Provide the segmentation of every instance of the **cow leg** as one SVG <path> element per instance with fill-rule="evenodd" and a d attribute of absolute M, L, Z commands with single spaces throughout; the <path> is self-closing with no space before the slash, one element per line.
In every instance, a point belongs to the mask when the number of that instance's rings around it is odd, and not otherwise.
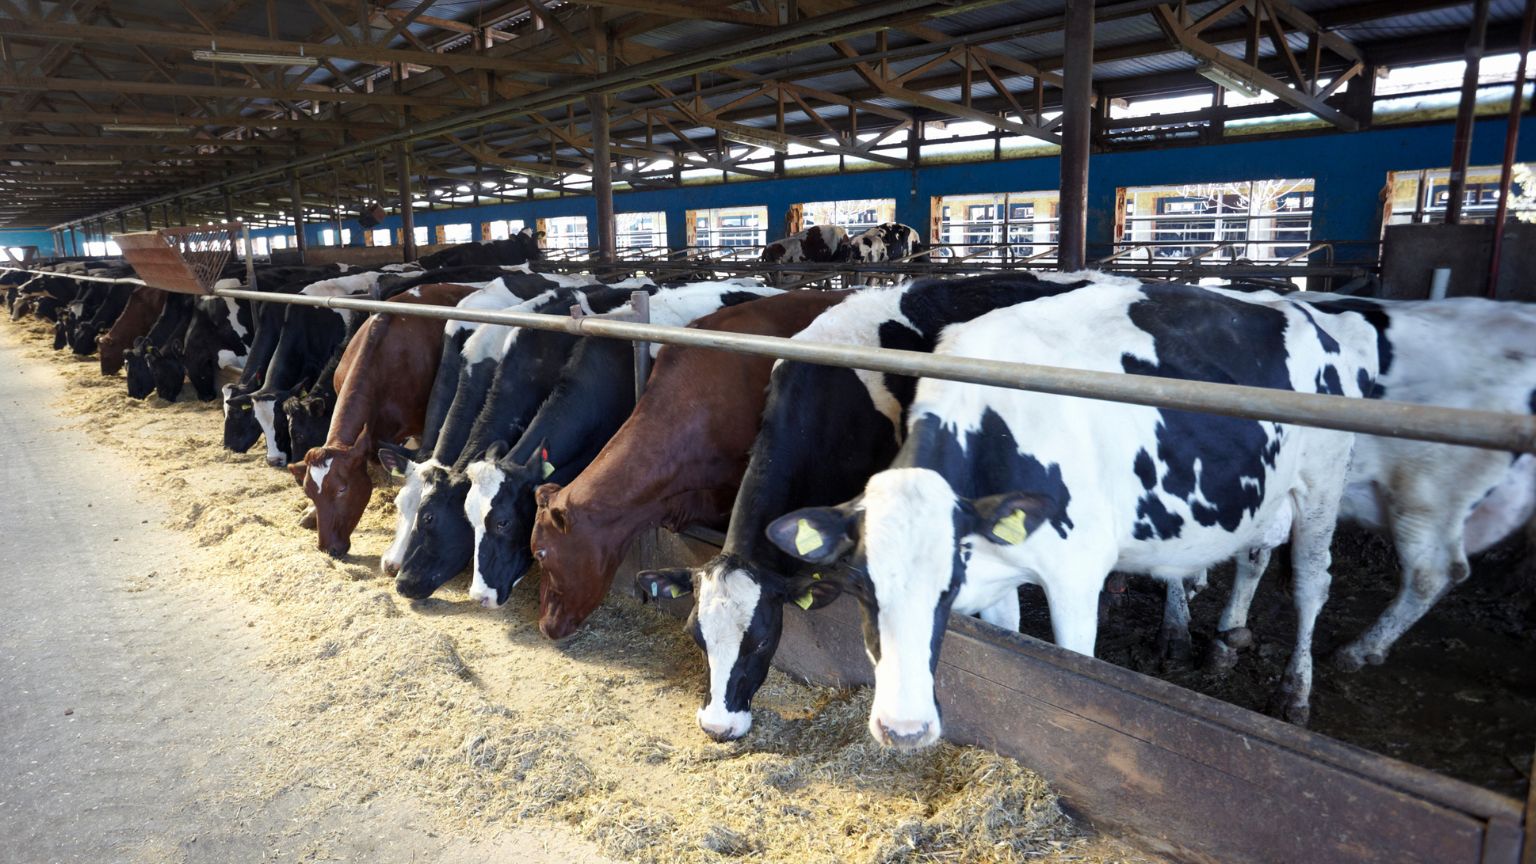
<path fill-rule="evenodd" d="M 1207 660 L 1207 671 L 1218 672 L 1230 671 L 1238 662 L 1238 652 L 1252 645 L 1253 637 L 1247 626 L 1248 615 L 1258 586 L 1269 564 L 1272 550 L 1267 548 L 1253 548 L 1237 559 L 1231 593 L 1219 619 L 1217 637 L 1211 641 L 1211 652 Z"/>
<path fill-rule="evenodd" d="M 1470 571 L 1464 548 L 1461 524 L 1454 519 L 1445 520 L 1427 512 L 1419 514 L 1393 514 L 1393 534 L 1401 565 L 1399 589 L 1393 601 L 1378 619 L 1361 635 L 1335 653 L 1332 661 L 1340 669 L 1353 672 L 1368 664 L 1382 664 L 1395 642 L 1427 613 L 1450 589 L 1468 578 Z"/>
<path fill-rule="evenodd" d="M 1182 663 L 1188 661 L 1191 651 L 1189 600 L 1205 586 L 1207 579 L 1206 571 L 1202 571 L 1197 575 L 1183 579 L 1166 581 L 1165 586 L 1165 608 L 1162 628 L 1159 634 L 1157 646 L 1159 654 L 1164 660 Z"/>
<path fill-rule="evenodd" d="M 1104 580 L 1103 570 L 1097 575 L 1066 570 L 1042 582 L 1047 598 L 1055 643 L 1059 646 L 1092 657 L 1094 652 L 1099 621 L 1099 598 Z"/>
<path fill-rule="evenodd" d="M 980 616 L 982 620 L 1011 632 L 1019 632 L 1020 626 L 1020 614 L 1019 599 L 1016 589 L 1006 593 L 1000 601 L 982 610 Z"/>
<path fill-rule="evenodd" d="M 1271 704 L 1272 711 L 1287 721 L 1304 726 L 1308 721 L 1313 675 L 1312 645 L 1317 617 L 1326 602 L 1331 584 L 1331 544 L 1337 520 L 1339 501 L 1337 494 L 1328 495 L 1326 485 L 1294 501 L 1296 516 L 1292 526 L 1291 546 L 1293 583 L 1292 591 L 1297 621 L 1296 638 L 1292 656 Z M 1344 465 L 1340 465 L 1336 476 L 1343 477 Z"/>

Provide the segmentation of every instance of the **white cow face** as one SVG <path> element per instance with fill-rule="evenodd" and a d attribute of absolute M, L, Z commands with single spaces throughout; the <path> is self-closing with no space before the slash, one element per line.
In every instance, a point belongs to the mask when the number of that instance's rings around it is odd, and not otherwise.
<path fill-rule="evenodd" d="M 841 506 L 803 509 L 777 519 L 768 528 L 768 538 L 789 555 L 818 564 L 847 563 L 846 590 L 860 599 L 865 619 L 866 648 L 875 667 L 875 695 L 868 729 L 878 742 L 905 750 L 933 745 L 943 733 L 934 687 L 934 673 L 949 611 L 965 577 L 965 556 L 961 541 L 973 533 L 1001 546 L 1023 542 L 1055 509 L 1053 501 L 1038 496 L 1010 493 L 972 500 L 958 497 L 942 475 L 926 468 L 905 468 L 886 471 L 872 477 L 862 498 Z"/>

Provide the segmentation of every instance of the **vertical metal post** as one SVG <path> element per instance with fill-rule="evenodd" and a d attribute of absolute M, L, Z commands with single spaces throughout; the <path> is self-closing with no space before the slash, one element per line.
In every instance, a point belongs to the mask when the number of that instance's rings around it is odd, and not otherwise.
<path fill-rule="evenodd" d="M 233 198 L 230 192 L 227 188 L 223 190 L 223 201 L 224 217 L 226 222 L 236 222 L 234 213 Z"/>
<path fill-rule="evenodd" d="M 1061 167 L 1061 185 L 1058 262 L 1060 269 L 1068 271 L 1083 269 L 1086 259 L 1086 226 L 1090 148 L 1091 144 L 1094 16 L 1092 0 L 1068 0 L 1066 5 Z"/>
<path fill-rule="evenodd" d="M 147 231 L 153 230 L 153 216 L 152 209 L 148 207 L 143 209 L 144 223 L 144 230 Z"/>
<path fill-rule="evenodd" d="M 612 263 L 616 256 L 616 227 L 612 191 L 612 183 L 608 99 L 607 95 L 588 95 L 586 99 L 591 118 L 591 131 L 593 142 L 593 192 L 596 204 L 598 259 L 605 263 Z"/>
<path fill-rule="evenodd" d="M 1468 165 L 1475 118 L 1477 87 L 1480 63 L 1484 51 L 1489 0 L 1474 0 L 1474 15 L 1465 51 L 1466 64 L 1457 115 L 1449 180 L 1449 197 L 1446 213 L 1446 224 L 1461 224 L 1466 184 L 1466 172 Z"/>
<path fill-rule="evenodd" d="M 187 224 L 186 198 L 178 198 L 176 202 L 178 224 L 184 228 Z"/>
<path fill-rule="evenodd" d="M 307 242 L 305 234 L 302 192 L 299 180 L 296 172 L 290 171 L 289 176 L 292 220 L 295 233 L 295 247 L 302 255 L 307 252 Z"/>
<path fill-rule="evenodd" d="M 258 290 L 255 273 L 254 251 L 251 245 L 250 229 L 248 225 L 242 225 L 241 232 L 242 241 L 245 252 L 246 286 L 247 290 Z"/>
<path fill-rule="evenodd" d="M 414 262 L 417 258 L 414 230 L 414 217 L 409 159 L 403 144 L 396 144 L 394 154 L 399 196 L 399 209 L 401 221 L 401 244 L 404 262 Z"/>
<path fill-rule="evenodd" d="M 643 394 L 647 383 L 651 368 L 650 342 L 634 341 L 632 345 L 634 356 L 635 394 L 637 402 Z M 649 294 L 641 289 L 631 292 L 631 304 L 635 319 L 641 323 L 650 323 L 649 306 Z"/>
<path fill-rule="evenodd" d="M 1496 210 L 1488 279 L 1487 297 L 1496 297 L 1501 265 L 1501 257 L 1509 198 L 1512 182 L 1512 168 L 1516 153 L 1519 127 L 1523 107 L 1527 68 L 1527 58 L 1532 46 L 1533 32 L 1536 28 L 1536 0 L 1527 0 L 1523 17 L 1518 65 L 1510 106 L 1500 178 L 1500 190 Z"/>
<path fill-rule="evenodd" d="M 69 228 L 71 256 L 80 256 L 80 248 L 77 236 L 75 225 L 70 225 Z"/>

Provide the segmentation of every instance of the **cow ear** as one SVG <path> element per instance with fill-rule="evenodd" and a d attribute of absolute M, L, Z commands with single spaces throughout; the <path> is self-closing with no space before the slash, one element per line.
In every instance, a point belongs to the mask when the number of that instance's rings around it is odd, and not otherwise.
<path fill-rule="evenodd" d="M 510 448 L 508 443 L 503 440 L 498 440 L 489 445 L 484 454 L 484 460 L 492 463 L 499 462 L 506 454 Z"/>
<path fill-rule="evenodd" d="M 973 531 L 1000 545 L 1015 545 L 1021 543 L 1043 523 L 1057 515 L 1060 509 L 1055 500 L 1047 497 L 1019 492 L 1012 492 L 971 500 L 968 507 L 974 514 L 975 521 Z"/>
<path fill-rule="evenodd" d="M 662 570 L 649 570 L 638 572 L 634 578 L 638 596 L 643 602 L 664 597 L 675 599 L 693 592 L 693 574 L 690 568 L 671 568 Z"/>
<path fill-rule="evenodd" d="M 851 507 L 845 505 L 836 507 L 805 508 L 775 519 L 766 530 L 767 538 L 788 555 L 813 563 L 824 564 L 833 562 L 853 547 L 852 530 L 856 514 Z"/>
<path fill-rule="evenodd" d="M 806 611 L 813 611 L 824 607 L 834 601 L 842 592 L 842 584 L 838 579 L 825 577 L 819 573 L 813 573 L 808 576 L 794 580 L 791 584 L 786 601 L 793 603 Z"/>
<path fill-rule="evenodd" d="M 546 483 L 537 487 L 534 492 L 536 503 L 539 508 L 547 508 L 554 496 L 563 488 L 560 484 L 554 483 Z"/>
<path fill-rule="evenodd" d="M 405 477 L 409 460 L 409 455 L 405 449 L 393 444 L 386 443 L 380 447 L 377 454 L 379 462 L 392 477 L 399 478 Z"/>
<path fill-rule="evenodd" d="M 306 463 L 302 460 L 293 462 L 287 465 L 287 469 L 294 478 L 298 485 L 302 488 L 308 467 Z"/>

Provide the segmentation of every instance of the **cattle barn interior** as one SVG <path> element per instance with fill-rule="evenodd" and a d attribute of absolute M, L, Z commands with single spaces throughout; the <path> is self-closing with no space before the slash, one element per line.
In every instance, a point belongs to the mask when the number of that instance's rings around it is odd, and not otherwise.
<path fill-rule="evenodd" d="M 1536 122 L 1526 117 L 1536 0 L 484 0 L 0 0 L 0 379 L 0 431 L 14 439 L 0 541 L 12 601 L 0 616 L 1 835 L 17 861 L 637 861 L 1536 862 Z"/>

